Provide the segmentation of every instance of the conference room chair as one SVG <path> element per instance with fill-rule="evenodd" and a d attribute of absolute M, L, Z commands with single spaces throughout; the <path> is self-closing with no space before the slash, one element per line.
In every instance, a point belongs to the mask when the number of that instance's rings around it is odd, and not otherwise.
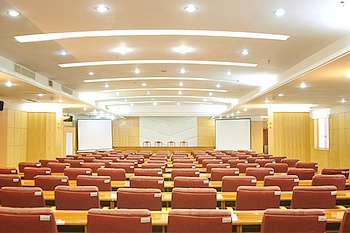
<path fill-rule="evenodd" d="M 38 162 L 19 162 L 18 164 L 19 172 L 22 173 L 24 172 L 24 168 L 27 167 L 41 167 L 41 164 Z"/>
<path fill-rule="evenodd" d="M 80 175 L 92 175 L 92 169 L 90 168 L 84 168 L 80 167 L 82 168 L 68 168 L 64 169 L 64 175 L 68 177 L 70 181 L 71 180 L 76 180 L 77 176 Z"/>
<path fill-rule="evenodd" d="M 276 163 L 274 159 L 257 159 L 256 158 L 255 163 L 257 163 L 261 166 L 259 167 L 263 167 L 266 165 L 264 164 L 271 163 Z"/>
<path fill-rule="evenodd" d="M 179 160 L 183 159 L 187 160 L 184 162 L 188 162 L 188 160 L 191 160 L 193 162 L 190 157 L 186 154 L 173 154 L 170 159 L 174 162 L 174 160 L 177 162 L 176 160 L 179 159 Z M 180 160 L 179 162 L 181 162 Z"/>
<path fill-rule="evenodd" d="M 47 191 L 54 191 L 55 188 L 60 185 L 69 186 L 69 182 L 68 176 L 56 176 L 48 175 L 38 175 L 34 177 L 34 182 L 36 187 L 40 187 L 42 190 Z"/>
<path fill-rule="evenodd" d="M 299 159 L 291 158 L 284 158 L 286 159 L 282 159 L 281 162 L 284 163 L 288 164 L 288 167 L 295 167 L 295 164 L 300 161 Z"/>
<path fill-rule="evenodd" d="M 273 168 L 257 167 L 259 168 L 253 167 L 248 167 L 246 170 L 246 176 L 252 176 L 256 177 L 256 179 L 260 181 L 260 180 L 264 180 L 264 177 L 269 175 L 273 175 L 274 174 L 274 170 Z"/>
<path fill-rule="evenodd" d="M 282 161 L 282 159 L 286 159 L 288 157 L 284 156 L 272 156 L 268 158 L 270 159 L 274 159 L 276 163 L 281 163 Z"/>
<path fill-rule="evenodd" d="M 21 178 L 21 176 L 17 174 L 0 174 L 0 188 L 5 187 L 22 187 Z"/>
<path fill-rule="evenodd" d="M 71 159 L 66 159 L 62 162 L 67 163 L 69 163 L 71 168 L 81 168 L 84 161 L 84 160 L 79 159 L 75 160 Z"/>
<path fill-rule="evenodd" d="M 151 176 L 162 177 L 163 175 L 162 169 L 160 168 L 146 169 L 142 169 L 143 168 L 139 169 L 135 169 L 134 171 L 134 175 L 137 176 Z"/>
<path fill-rule="evenodd" d="M 141 156 L 131 155 L 126 158 L 124 159 L 127 161 L 129 160 L 136 161 L 136 164 L 140 164 L 144 163 L 144 156 Z"/>
<path fill-rule="evenodd" d="M 111 163 L 112 165 L 113 161 L 114 160 L 107 159 L 102 159 L 106 157 L 104 157 L 100 159 L 95 159 L 91 162 L 94 163 L 104 163 L 104 167 L 107 168 L 111 167 L 110 166 Z M 97 173 L 97 170 L 96 171 Z"/>
<path fill-rule="evenodd" d="M 99 189 L 95 186 L 57 186 L 54 191 L 55 199 L 55 205 L 57 210 L 88 210 L 92 208 L 100 208 L 100 202 L 98 193 Z"/>
<path fill-rule="evenodd" d="M 336 186 L 295 186 L 293 189 L 293 193 L 291 203 L 291 209 L 310 209 L 314 208 L 325 209 L 336 208 L 336 198 L 337 190 Z"/>
<path fill-rule="evenodd" d="M 168 233 L 183 233 L 187 232 L 198 233 L 232 233 L 232 221 L 231 212 L 227 210 L 207 210 L 185 209 L 175 209 L 169 211 L 168 218 Z"/>
<path fill-rule="evenodd" d="M 143 141 L 143 146 L 151 146 L 152 145 L 150 141 Z"/>
<path fill-rule="evenodd" d="M 151 150 L 141 150 L 139 151 L 138 151 L 137 155 L 143 155 L 145 159 L 147 158 L 148 160 L 153 153 Z"/>
<path fill-rule="evenodd" d="M 248 162 L 249 163 L 255 163 L 256 160 L 260 158 L 260 159 L 264 159 L 261 157 L 249 157 L 246 159 Z M 238 156 L 237 158 L 239 159 Z"/>
<path fill-rule="evenodd" d="M 87 225 L 88 233 L 112 233 L 110 232 L 119 233 L 152 233 L 152 229 L 151 212 L 146 209 L 89 209 L 87 216 Z"/>
<path fill-rule="evenodd" d="M 130 187 L 133 188 L 154 188 L 159 189 L 163 192 L 165 188 L 164 187 L 164 178 L 162 177 L 143 176 L 135 176 L 137 175 L 130 177 Z"/>
<path fill-rule="evenodd" d="M 33 180 L 36 175 L 51 175 L 51 169 L 47 167 L 25 167 L 24 170 L 24 179 L 27 180 Z"/>
<path fill-rule="evenodd" d="M 64 163 L 56 162 L 49 162 L 47 165 L 48 168 L 50 168 L 52 173 L 63 173 L 65 169 L 70 167 L 70 163 L 66 163 L 62 162 Z"/>
<path fill-rule="evenodd" d="M 86 155 L 86 157 L 90 157 L 96 159 L 102 159 L 102 156 L 97 154 L 90 154 Z"/>
<path fill-rule="evenodd" d="M 172 158 L 172 162 L 173 164 L 180 163 L 187 163 L 194 164 L 193 160 L 192 160 L 189 158 Z"/>
<path fill-rule="evenodd" d="M 229 160 L 233 160 L 236 158 L 229 156 L 225 156 L 221 157 L 221 159 L 223 162 L 224 163 L 228 163 Z"/>
<path fill-rule="evenodd" d="M 224 176 L 222 179 L 222 189 L 221 187 L 222 192 L 236 192 L 238 187 L 241 186 L 256 186 L 256 182 L 257 182 L 256 178 L 253 176 Z"/>
<path fill-rule="evenodd" d="M 96 173 L 99 168 L 105 168 L 105 163 L 95 162 L 85 162 L 82 164 L 82 168 L 91 168 L 93 173 Z"/>
<path fill-rule="evenodd" d="M 211 171 L 211 181 L 222 181 L 222 178 L 225 176 L 239 176 L 239 169 L 237 168 L 212 168 Z"/>
<path fill-rule="evenodd" d="M 17 168 L 13 167 L 0 167 L 0 174 L 18 174 Z"/>
<path fill-rule="evenodd" d="M 282 192 L 283 191 L 292 191 L 294 187 L 299 185 L 299 179 L 297 175 L 280 175 L 276 176 L 272 175 L 267 175 L 269 176 L 265 176 L 264 181 L 264 186 L 279 186 Z"/>
<path fill-rule="evenodd" d="M 208 178 L 204 177 L 186 177 L 178 176 L 174 178 L 174 187 L 181 188 L 208 188 L 209 186 L 209 182 Z"/>
<path fill-rule="evenodd" d="M 163 146 L 163 142 L 159 141 L 155 141 L 154 146 L 157 147 L 162 147 Z"/>
<path fill-rule="evenodd" d="M 56 159 L 40 159 L 39 162 L 40 163 L 42 167 L 47 167 L 47 163 L 52 162 L 60 162 Z"/>
<path fill-rule="evenodd" d="M 148 188 L 119 188 L 117 191 L 117 208 L 120 209 L 147 209 L 151 211 L 158 211 L 162 210 L 162 194 L 160 189 Z"/>
<path fill-rule="evenodd" d="M 196 168 L 196 165 L 193 163 L 173 163 L 172 166 L 173 170 L 175 168 Z"/>
<path fill-rule="evenodd" d="M 118 162 L 116 163 L 112 163 L 110 166 L 110 168 L 115 168 L 124 169 L 126 173 L 134 173 L 134 171 L 135 165 L 132 163 L 122 162 Z"/>
<path fill-rule="evenodd" d="M 280 197 L 281 191 L 280 187 L 276 186 L 270 186 L 266 187 L 262 186 L 239 186 L 237 189 L 237 193 L 235 205 L 235 210 L 265 210 L 269 208 L 279 208 L 280 202 Z"/>
<path fill-rule="evenodd" d="M 94 162 L 92 161 L 96 158 L 95 157 L 87 156 L 82 156 L 78 158 L 78 160 L 82 160 L 85 162 L 83 163 L 88 162 Z"/>
<path fill-rule="evenodd" d="M 8 233 L 12 232 L 21 233 L 56 233 L 58 232 L 55 218 L 53 209 L 43 207 L 39 208 L 18 208 L 4 207 L 0 207 L 0 233 Z"/>
<path fill-rule="evenodd" d="M 76 179 L 77 181 L 77 185 L 80 186 L 94 186 L 98 187 L 98 190 L 101 191 L 111 191 L 112 189 L 111 184 L 111 180 L 110 176 L 100 176 L 82 175 L 78 175 Z"/>
<path fill-rule="evenodd" d="M 162 173 L 166 172 L 165 171 L 166 165 L 161 163 L 150 163 L 146 162 L 148 163 L 141 164 L 141 168 L 144 169 L 151 169 L 158 168 L 162 169 Z"/>
<path fill-rule="evenodd" d="M 342 221 L 339 228 L 339 233 L 350 233 L 350 208 L 346 208 L 348 209 L 345 209 L 343 216 Z"/>
<path fill-rule="evenodd" d="M 173 180 L 177 177 L 198 177 L 200 176 L 200 172 L 198 168 L 173 168 L 171 171 L 171 180 Z"/>
<path fill-rule="evenodd" d="M 247 160 L 237 159 L 232 159 L 227 162 L 229 163 L 231 168 L 237 168 L 237 164 L 242 163 L 248 163 L 248 162 Z"/>
<path fill-rule="evenodd" d="M 203 168 L 206 168 L 208 164 L 221 164 L 223 163 L 221 159 L 216 159 L 215 157 L 212 159 L 206 159 L 202 160 L 202 164 L 201 162 Z"/>
<path fill-rule="evenodd" d="M 275 173 L 287 173 L 288 171 L 288 164 L 284 163 L 268 163 L 263 167 L 272 168 L 273 168 Z"/>
<path fill-rule="evenodd" d="M 312 179 L 312 186 L 332 185 L 333 185 L 337 187 L 337 190 L 345 190 L 346 186 L 346 177 L 343 175 L 328 175 L 316 174 L 318 175 L 314 175 Z"/>
<path fill-rule="evenodd" d="M 203 162 L 203 160 L 207 160 L 211 159 L 212 160 L 216 160 L 215 156 L 207 155 L 202 155 L 204 156 L 201 155 L 196 158 L 196 159 L 199 164 L 202 164 Z"/>
<path fill-rule="evenodd" d="M 216 189 L 212 188 L 173 188 L 172 193 L 171 209 L 216 209 L 217 205 L 217 193 Z"/>
<path fill-rule="evenodd" d="M 262 220 L 261 227 L 261 233 L 278 233 L 276 232 L 291 233 L 303 232 L 314 233 L 322 233 L 326 232 L 326 223 L 327 218 L 323 210 L 319 209 L 267 209 L 264 213 Z"/>
<path fill-rule="evenodd" d="M 1 206 L 6 207 L 18 207 L 22 208 L 37 207 L 45 207 L 45 202 L 44 197 L 42 191 L 42 189 L 38 187 L 2 187 L 0 190 L 0 196 Z"/>
<path fill-rule="evenodd" d="M 102 157 L 101 161 L 102 160 L 109 160 L 113 162 L 117 162 L 123 160 L 119 157 L 115 156 L 110 156 L 106 157 Z"/>
<path fill-rule="evenodd" d="M 168 147 L 172 147 L 176 146 L 176 142 L 174 141 L 168 141 L 167 144 Z"/>
<path fill-rule="evenodd" d="M 260 166 L 259 164 L 255 163 L 238 163 L 237 166 L 238 170 L 239 168 L 240 173 L 245 173 L 247 168 L 259 168 Z"/>
<path fill-rule="evenodd" d="M 226 169 L 230 168 L 230 164 L 228 163 L 221 163 L 215 164 L 209 163 L 208 165 L 207 163 L 206 169 L 206 173 L 211 173 L 211 170 L 214 168 L 228 168 Z"/>
<path fill-rule="evenodd" d="M 349 168 L 323 168 L 321 172 L 321 174 L 330 175 L 341 174 L 345 176 L 347 180 L 349 177 Z"/>
<path fill-rule="evenodd" d="M 314 169 L 315 172 L 318 172 L 318 163 L 316 162 L 302 162 L 300 161 L 295 164 L 295 168 L 310 168 Z"/>
<path fill-rule="evenodd" d="M 296 175 L 298 176 L 300 180 L 312 180 L 312 179 L 315 174 L 315 170 L 312 168 L 289 168 L 287 174 L 290 175 Z"/>
<path fill-rule="evenodd" d="M 186 141 L 180 141 L 180 145 L 179 143 L 180 147 L 187 147 L 188 146 L 188 142 Z"/>
<path fill-rule="evenodd" d="M 126 179 L 126 174 L 125 169 L 117 168 L 99 168 L 97 171 L 97 175 L 100 176 L 110 176 L 111 180 L 114 181 L 125 181 Z"/>

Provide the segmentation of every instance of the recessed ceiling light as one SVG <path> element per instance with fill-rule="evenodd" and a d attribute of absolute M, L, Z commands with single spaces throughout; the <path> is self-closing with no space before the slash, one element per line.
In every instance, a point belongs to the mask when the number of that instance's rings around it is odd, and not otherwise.
<path fill-rule="evenodd" d="M 63 101 L 61 98 L 57 101 L 60 103 L 64 102 Z"/>
<path fill-rule="evenodd" d="M 44 94 L 40 93 L 37 95 L 40 97 L 44 96 Z"/>
<path fill-rule="evenodd" d="M 185 45 L 183 45 L 178 47 L 177 47 L 173 49 L 174 51 L 179 53 L 184 54 L 194 51 L 194 49 Z"/>
<path fill-rule="evenodd" d="M 269 103 L 269 100 L 267 99 L 266 98 L 265 103 Z"/>
<path fill-rule="evenodd" d="M 236 113 L 239 114 L 240 114 L 240 111 L 238 109 Z"/>
<path fill-rule="evenodd" d="M 277 95 L 280 97 L 283 97 L 284 95 L 285 94 L 281 93 Z"/>
<path fill-rule="evenodd" d="M 133 49 L 127 47 L 122 45 L 112 51 L 119 53 L 123 55 L 129 53 L 133 51 Z"/>
<path fill-rule="evenodd" d="M 5 86 L 9 87 L 13 86 L 13 83 L 11 81 L 7 81 L 5 85 Z"/>
<path fill-rule="evenodd" d="M 104 87 L 107 88 L 109 88 L 109 84 L 107 83 L 105 83 Z"/>
<path fill-rule="evenodd" d="M 109 8 L 107 6 L 103 5 L 99 5 L 95 8 L 98 12 L 103 13 L 109 10 Z"/>
<path fill-rule="evenodd" d="M 16 17 L 20 15 L 21 14 L 17 11 L 12 9 L 8 11 L 7 14 L 13 17 Z"/>
<path fill-rule="evenodd" d="M 152 94 L 148 91 L 147 94 L 148 95 Z"/>
<path fill-rule="evenodd" d="M 306 88 L 308 86 L 304 83 L 305 82 L 301 83 L 299 87 L 302 88 Z"/>
<path fill-rule="evenodd" d="M 180 104 L 178 101 L 177 103 L 178 107 Z"/>
<path fill-rule="evenodd" d="M 143 86 L 144 86 L 148 85 L 145 83 L 140 84 Z"/>
<path fill-rule="evenodd" d="M 181 67 L 180 72 L 182 74 L 186 73 L 186 71 L 183 67 L 182 69 Z"/>
<path fill-rule="evenodd" d="M 181 90 L 177 93 L 180 95 L 182 95 L 182 91 Z"/>
<path fill-rule="evenodd" d="M 116 96 L 119 96 L 119 92 L 116 92 Z"/>
<path fill-rule="evenodd" d="M 231 112 L 231 116 L 234 116 L 236 114 L 232 113 Z"/>
<path fill-rule="evenodd" d="M 241 50 L 241 54 L 244 55 L 248 55 L 249 53 L 250 52 L 246 49 L 245 48 L 242 52 Z"/>
<path fill-rule="evenodd" d="M 131 103 L 130 106 L 133 106 L 135 104 Z"/>
<path fill-rule="evenodd" d="M 219 88 L 222 86 L 218 83 L 217 85 L 216 83 L 216 87 Z"/>
<path fill-rule="evenodd" d="M 94 74 L 94 72 L 90 71 L 88 74 L 91 76 L 95 75 Z"/>
<path fill-rule="evenodd" d="M 180 82 L 179 85 L 181 87 L 184 85 L 183 82 Z"/>
<path fill-rule="evenodd" d="M 209 96 L 212 96 L 213 95 L 211 91 L 209 94 Z"/>
<path fill-rule="evenodd" d="M 87 108 L 85 107 L 82 109 L 85 111 L 87 111 Z"/>
<path fill-rule="evenodd" d="M 350 78 L 350 72 L 348 72 L 347 74 L 346 72 L 346 77 L 349 78 Z"/>
<path fill-rule="evenodd" d="M 68 52 L 64 50 L 62 50 L 58 52 L 61 56 L 65 56 L 68 55 Z"/>
<path fill-rule="evenodd" d="M 153 102 L 153 105 L 156 106 L 157 104 L 157 102 Z"/>
<path fill-rule="evenodd" d="M 245 108 L 244 107 L 244 111 L 247 111 L 249 109 Z"/>
<path fill-rule="evenodd" d="M 276 14 L 278 16 L 283 16 L 285 14 L 285 10 L 283 9 L 279 9 L 275 11 L 274 14 Z"/>
<path fill-rule="evenodd" d="M 184 7 L 184 8 L 187 12 L 192 13 L 196 11 L 197 9 L 198 11 L 198 8 L 192 4 L 189 5 Z"/>
<path fill-rule="evenodd" d="M 124 102 L 127 102 L 129 100 L 125 99 L 124 98 Z"/>
<path fill-rule="evenodd" d="M 139 68 L 135 68 L 134 72 L 135 74 L 139 74 L 140 73 L 140 69 Z"/>
<path fill-rule="evenodd" d="M 341 101 L 339 102 L 344 103 L 346 102 L 346 101 L 343 97 Z"/>
<path fill-rule="evenodd" d="M 233 74 L 229 71 L 227 71 L 226 74 L 226 75 L 230 76 L 228 75 L 232 75 Z"/>

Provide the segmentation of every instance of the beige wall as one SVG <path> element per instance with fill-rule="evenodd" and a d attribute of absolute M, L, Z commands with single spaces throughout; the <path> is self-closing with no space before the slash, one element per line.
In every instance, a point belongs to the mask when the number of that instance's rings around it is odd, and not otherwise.
<path fill-rule="evenodd" d="M 212 120 L 208 117 L 198 117 L 197 120 L 197 145 L 200 146 L 215 146 L 216 142 L 215 137 L 215 120 Z"/>
<path fill-rule="evenodd" d="M 113 146 L 139 146 L 139 117 L 129 117 L 125 119 L 118 119 L 113 121 Z"/>
<path fill-rule="evenodd" d="M 263 132 L 264 122 L 262 121 L 251 121 L 251 149 L 254 151 L 259 152 L 263 152 Z"/>

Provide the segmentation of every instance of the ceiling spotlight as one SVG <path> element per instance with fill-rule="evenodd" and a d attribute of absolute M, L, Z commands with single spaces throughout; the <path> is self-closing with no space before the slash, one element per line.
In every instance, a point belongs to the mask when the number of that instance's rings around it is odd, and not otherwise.
<path fill-rule="evenodd" d="M 299 87 L 302 88 L 306 88 L 308 86 L 304 83 L 305 82 L 301 83 Z"/>
<path fill-rule="evenodd" d="M 109 88 L 109 84 L 107 83 L 105 83 L 104 87 L 107 88 Z"/>
<path fill-rule="evenodd" d="M 184 85 L 183 82 L 180 82 L 179 85 L 181 87 Z"/>
<path fill-rule="evenodd" d="M 129 53 L 133 51 L 133 49 L 123 46 L 120 46 L 112 51 L 119 53 L 123 55 Z"/>
<path fill-rule="evenodd" d="M 94 72 L 90 71 L 88 74 L 91 76 L 95 75 L 94 74 Z"/>
<path fill-rule="evenodd" d="M 12 9 L 8 11 L 7 14 L 12 17 L 16 17 L 20 15 L 21 14 L 17 11 Z"/>
<path fill-rule="evenodd" d="M 87 108 L 85 107 L 82 109 L 85 111 L 87 111 Z"/>
<path fill-rule="evenodd" d="M 227 71 L 226 74 L 226 75 L 230 76 L 228 75 L 232 75 L 233 74 L 229 71 Z"/>
<path fill-rule="evenodd" d="M 212 96 L 214 94 L 211 92 L 209 92 L 209 96 Z"/>
<path fill-rule="evenodd" d="M 219 88 L 222 86 L 218 83 L 217 85 L 216 83 L 216 87 Z"/>
<path fill-rule="evenodd" d="M 9 87 L 13 86 L 13 83 L 11 81 L 7 81 L 5 85 L 5 86 Z"/>
<path fill-rule="evenodd" d="M 245 107 L 244 110 L 245 111 L 249 110 Z"/>
<path fill-rule="evenodd" d="M 153 102 L 153 105 L 156 106 L 157 104 L 157 102 Z"/>
<path fill-rule="evenodd" d="M 152 94 L 148 91 L 147 94 L 148 95 Z"/>
<path fill-rule="evenodd" d="M 129 100 L 125 99 L 124 98 L 124 102 L 127 102 Z"/>
<path fill-rule="evenodd" d="M 283 97 L 284 95 L 285 94 L 281 93 L 277 95 L 280 97 Z"/>
<path fill-rule="evenodd" d="M 58 52 L 61 56 L 65 56 L 69 54 L 68 53 L 66 50 L 62 50 Z"/>
<path fill-rule="evenodd" d="M 263 102 L 268 103 L 269 103 L 269 100 L 267 99 Z"/>
<path fill-rule="evenodd" d="M 245 49 L 242 51 L 241 50 L 241 54 L 244 55 L 248 55 L 249 53 L 249 51 Z"/>
<path fill-rule="evenodd" d="M 119 92 L 116 92 L 116 96 L 119 96 Z"/>
<path fill-rule="evenodd" d="M 138 68 L 137 67 L 134 71 L 135 74 L 139 74 L 140 73 L 140 69 Z"/>
<path fill-rule="evenodd" d="M 232 113 L 231 112 L 231 116 L 234 116 L 236 114 Z"/>
<path fill-rule="evenodd" d="M 178 107 L 180 104 L 178 101 L 177 103 Z"/>
<path fill-rule="evenodd" d="M 181 67 L 180 72 L 182 74 L 186 73 L 186 71 L 183 67 L 182 69 Z"/>
<path fill-rule="evenodd" d="M 38 94 L 39 97 L 43 97 L 45 95 L 41 93 Z"/>
<path fill-rule="evenodd" d="M 140 84 L 144 87 L 148 84 L 145 83 Z"/>
<path fill-rule="evenodd" d="M 240 114 L 240 111 L 238 109 L 236 113 L 239 114 Z"/>
<path fill-rule="evenodd" d="M 102 13 L 106 12 L 110 9 L 106 6 L 104 5 L 99 5 L 95 8 L 98 12 Z"/>
<path fill-rule="evenodd" d="M 180 95 L 182 95 L 182 91 L 181 90 L 177 93 Z"/>
<path fill-rule="evenodd" d="M 274 14 L 278 16 L 283 16 L 285 14 L 285 10 L 283 9 L 279 9 L 275 11 Z"/>
<path fill-rule="evenodd" d="M 198 8 L 192 4 L 189 5 L 184 7 L 184 8 L 187 12 L 192 13 L 196 11 L 197 9 L 198 11 Z"/>
<path fill-rule="evenodd" d="M 193 51 L 194 49 L 189 47 L 185 45 L 180 46 L 173 49 L 174 51 L 182 54 L 185 54 Z"/>
<path fill-rule="evenodd" d="M 60 103 L 64 102 L 63 101 L 61 98 L 57 101 Z"/>
<path fill-rule="evenodd" d="M 346 101 L 344 98 L 339 102 L 343 103 L 347 102 Z"/>

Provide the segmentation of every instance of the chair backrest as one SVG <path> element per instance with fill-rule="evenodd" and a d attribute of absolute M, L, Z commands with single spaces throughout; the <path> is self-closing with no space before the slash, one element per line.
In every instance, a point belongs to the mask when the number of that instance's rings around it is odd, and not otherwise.
<path fill-rule="evenodd" d="M 134 171 L 134 175 L 137 176 L 153 176 L 162 177 L 163 175 L 162 169 L 160 168 L 152 168 L 154 169 L 149 168 L 151 169 L 135 169 Z"/>
<path fill-rule="evenodd" d="M 150 141 L 144 141 L 143 144 L 143 146 L 151 146 L 152 145 Z"/>
<path fill-rule="evenodd" d="M 266 163 L 264 167 L 271 168 L 273 168 L 275 173 L 287 173 L 288 169 L 288 164 L 284 163 Z"/>
<path fill-rule="evenodd" d="M 214 233 L 232 233 L 232 221 L 231 212 L 228 210 L 207 210 L 185 209 L 174 209 L 169 211 L 168 218 L 168 232 L 171 233 L 197 232 Z"/>
<path fill-rule="evenodd" d="M 237 166 L 238 170 L 239 168 L 240 173 L 245 173 L 247 168 L 249 167 L 254 168 L 258 168 L 261 166 L 257 163 L 238 163 Z"/>
<path fill-rule="evenodd" d="M 215 164 L 209 163 L 208 165 L 207 163 L 206 169 L 206 173 L 211 173 L 211 170 L 214 168 L 230 168 L 230 164 L 228 163 L 223 163 Z"/>
<path fill-rule="evenodd" d="M 286 159 L 282 159 L 281 162 L 284 163 L 288 164 L 288 167 L 295 167 L 295 164 L 300 161 L 299 159 L 291 158 L 284 158 Z"/>
<path fill-rule="evenodd" d="M 264 177 L 268 175 L 273 175 L 274 173 L 274 169 L 272 168 L 259 167 L 259 168 L 252 167 L 248 167 L 246 170 L 246 175 L 249 176 L 255 176 L 257 180 L 264 180 Z"/>
<path fill-rule="evenodd" d="M 41 167 L 41 164 L 38 162 L 19 162 L 18 165 L 20 174 L 21 173 L 25 172 L 24 171 L 24 168 L 27 167 Z"/>
<path fill-rule="evenodd" d="M 271 156 L 270 159 L 274 159 L 276 163 L 281 163 L 282 159 L 286 159 L 288 157 L 284 156 Z"/>
<path fill-rule="evenodd" d="M 64 169 L 64 175 L 68 177 L 70 181 L 71 180 L 76 180 L 77 176 L 80 175 L 92 175 L 92 169 L 90 168 L 84 168 L 80 167 L 82 168 L 68 168 Z"/>
<path fill-rule="evenodd" d="M 274 159 L 257 159 L 256 158 L 255 163 L 257 163 L 261 166 L 259 167 L 263 167 L 266 165 L 264 164 L 271 163 L 276 163 Z"/>
<path fill-rule="evenodd" d="M 57 227 L 53 210 L 50 208 L 41 207 L 43 208 L 18 208 L 4 207 L 0 207 L 0 233 L 7 233 L 11 232 L 22 233 L 57 233 Z"/>
<path fill-rule="evenodd" d="M 281 189 L 277 186 L 271 186 L 267 187 L 259 186 L 241 186 L 237 188 L 237 192 L 235 210 L 264 210 L 268 208 L 279 208 L 280 203 L 280 199 Z"/>
<path fill-rule="evenodd" d="M 313 168 L 289 168 L 288 172 L 286 173 L 289 175 L 296 175 L 298 176 L 300 180 L 312 180 L 312 179 L 315 174 L 315 172 Z"/>
<path fill-rule="evenodd" d="M 38 187 L 39 187 L 43 190 L 50 191 L 54 191 L 55 187 L 61 185 L 65 186 L 69 186 L 69 178 L 66 176 L 61 176 L 43 175 L 38 175 L 34 177 L 35 186 Z"/>
<path fill-rule="evenodd" d="M 0 174 L 0 188 L 5 187 L 22 187 L 21 178 L 22 177 L 16 174 Z"/>
<path fill-rule="evenodd" d="M 124 169 L 114 168 L 99 168 L 97 171 L 97 175 L 100 176 L 110 176 L 110 177 L 112 181 L 125 181 L 126 179 L 126 173 Z"/>
<path fill-rule="evenodd" d="M 143 169 L 150 169 L 157 168 L 161 168 L 163 173 L 165 172 L 166 165 L 161 163 L 147 163 L 149 162 L 142 164 L 141 167 Z"/>
<path fill-rule="evenodd" d="M 133 176 L 129 178 L 130 182 L 130 187 L 133 188 L 153 188 L 160 189 L 163 193 L 164 189 L 164 178 L 162 177 L 143 176 Z"/>
<path fill-rule="evenodd" d="M 151 233 L 152 231 L 151 212 L 146 209 L 92 209 L 88 211 L 87 220 L 87 227 L 89 233 L 110 233 L 112 228 L 114 233 Z"/>
<path fill-rule="evenodd" d="M 349 176 L 349 168 L 323 168 L 321 172 L 321 174 L 330 175 L 339 174 L 343 174 L 348 180 Z"/>
<path fill-rule="evenodd" d="M 264 186 L 279 186 L 281 189 L 281 191 L 292 191 L 295 186 L 298 186 L 299 182 L 299 179 L 297 175 L 281 175 L 275 176 L 271 175 L 273 176 L 265 176 L 264 181 Z"/>
<path fill-rule="evenodd" d="M 347 208 L 344 212 L 341 224 L 339 228 L 339 233 L 350 233 L 350 208 Z"/>
<path fill-rule="evenodd" d="M 239 176 L 239 169 L 237 168 L 212 168 L 211 171 L 211 181 L 221 181 L 224 176 Z"/>
<path fill-rule="evenodd" d="M 160 211 L 162 208 L 162 194 L 160 189 L 146 188 L 119 188 L 117 191 L 117 208 L 120 209 L 147 209 L 151 211 Z"/>
<path fill-rule="evenodd" d="M 105 168 L 105 163 L 95 162 L 85 162 L 82 164 L 82 168 L 91 168 L 93 173 L 96 173 L 99 168 Z"/>
<path fill-rule="evenodd" d="M 80 186 L 94 186 L 98 187 L 98 190 L 101 191 L 111 191 L 112 189 L 111 184 L 111 180 L 110 176 L 100 176 L 82 175 L 78 175 L 76 181 L 77 179 L 77 185 Z"/>
<path fill-rule="evenodd" d="M 182 158 L 176 157 L 178 158 L 174 157 L 176 158 L 172 158 L 172 163 L 174 164 L 181 163 L 185 163 L 194 164 L 194 161 L 189 158 Z"/>
<path fill-rule="evenodd" d="M 110 168 L 119 168 L 124 169 L 126 173 L 134 173 L 134 171 L 135 165 L 133 163 L 121 162 L 118 162 L 110 164 Z"/>
<path fill-rule="evenodd" d="M 208 164 L 221 164 L 224 162 L 220 159 L 216 159 L 214 156 L 214 158 L 206 159 L 202 160 L 202 167 L 205 168 L 206 168 Z"/>
<path fill-rule="evenodd" d="M 71 159 L 66 159 L 65 158 L 64 163 L 68 163 L 70 164 L 70 168 L 81 168 L 83 163 L 84 163 L 84 160 L 80 159 L 75 159 L 77 160 Z"/>
<path fill-rule="evenodd" d="M 323 210 L 319 209 L 267 209 L 264 213 L 261 226 L 261 233 L 281 232 L 286 233 L 306 232 L 311 233 L 324 233 L 326 230 L 326 222 L 327 218 Z"/>
<path fill-rule="evenodd" d="M 47 167 L 49 167 L 50 168 L 52 173 L 63 173 L 65 169 L 70 167 L 70 164 L 68 163 L 53 162 L 49 162 L 48 164 L 47 162 Z"/>
<path fill-rule="evenodd" d="M 30 207 L 45 207 L 45 201 L 43 196 L 42 189 L 38 187 L 2 187 L 0 190 L 0 197 L 1 205 L 4 207 L 19 207 L 23 208 Z"/>
<path fill-rule="evenodd" d="M 312 186 L 318 186 L 329 185 L 333 185 L 337 187 L 337 190 L 345 190 L 346 186 L 346 177 L 343 175 L 328 175 L 316 174 L 318 175 L 314 175 L 312 179 Z"/>
<path fill-rule="evenodd" d="M 42 167 L 47 167 L 47 163 L 52 162 L 60 162 L 56 159 L 40 159 L 39 162 L 40 163 Z"/>
<path fill-rule="evenodd" d="M 295 166 L 297 168 L 311 168 L 315 170 L 315 172 L 318 172 L 318 163 L 316 162 L 302 162 L 300 161 L 296 163 Z"/>
<path fill-rule="evenodd" d="M 167 144 L 168 147 L 172 147 L 176 146 L 176 142 L 174 141 L 168 141 Z"/>
<path fill-rule="evenodd" d="M 296 209 L 300 208 L 307 209 L 311 209 L 315 208 L 324 209 L 335 208 L 336 204 L 336 198 L 337 190 L 336 186 L 295 186 L 293 189 L 293 193 L 291 203 L 291 208 Z"/>
<path fill-rule="evenodd" d="M 196 165 L 193 163 L 173 163 L 172 166 L 173 170 L 175 168 L 196 168 Z"/>
<path fill-rule="evenodd" d="M 17 168 L 13 167 L 0 167 L 0 174 L 18 174 Z"/>
<path fill-rule="evenodd" d="M 241 186 L 256 186 L 257 179 L 253 176 L 224 176 L 222 179 L 222 191 L 225 192 L 236 192 L 238 187 Z"/>
<path fill-rule="evenodd" d="M 173 188 L 172 193 L 172 200 L 171 205 L 172 209 L 215 209 L 217 205 L 217 193 L 216 189 L 212 188 Z"/>
<path fill-rule="evenodd" d="M 200 176 L 200 172 L 199 169 L 195 168 L 173 168 L 171 172 L 171 180 L 173 180 L 177 177 L 198 177 Z"/>
<path fill-rule="evenodd" d="M 209 182 L 208 178 L 204 177 L 186 177 L 178 176 L 174 178 L 174 187 L 179 188 L 205 188 L 209 187 Z"/>
<path fill-rule="evenodd" d="M 155 141 L 154 146 L 159 147 L 163 146 L 163 142 L 159 141 Z"/>
<path fill-rule="evenodd" d="M 230 159 L 232 160 L 228 160 L 228 164 L 229 163 L 231 168 L 237 168 L 237 164 L 242 163 L 247 163 L 249 162 L 245 159 Z"/>
<path fill-rule="evenodd" d="M 25 167 L 24 170 L 24 179 L 27 180 L 33 180 L 36 175 L 51 175 L 51 169 L 47 167 Z"/>
<path fill-rule="evenodd" d="M 188 142 L 186 141 L 181 141 L 180 144 L 181 147 L 188 146 Z"/>
<path fill-rule="evenodd" d="M 55 197 L 55 204 L 57 210 L 88 210 L 92 208 L 100 208 L 100 202 L 98 193 L 99 189 L 95 186 L 57 186 L 54 191 Z"/>

